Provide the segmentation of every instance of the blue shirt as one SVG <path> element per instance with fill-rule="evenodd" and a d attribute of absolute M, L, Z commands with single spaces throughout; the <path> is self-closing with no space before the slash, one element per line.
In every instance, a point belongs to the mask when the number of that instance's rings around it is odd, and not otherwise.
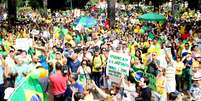
<path fill-rule="evenodd" d="M 4 76 L 3 78 L 4 71 L 2 66 L 0 66 L 0 85 L 3 84 L 4 84 Z"/>
<path fill-rule="evenodd" d="M 84 90 L 83 86 L 80 84 L 76 82 L 75 84 L 71 84 L 70 86 L 67 86 L 65 93 L 66 96 L 68 97 L 72 97 L 72 93 L 73 93 L 70 87 L 73 87 L 78 89 L 79 90 L 77 91 L 82 93 Z"/>
<path fill-rule="evenodd" d="M 78 60 L 74 63 L 71 59 L 70 62 L 69 60 L 67 64 L 68 66 L 71 70 L 71 72 L 76 73 L 77 73 L 77 71 L 81 64 L 79 60 Z"/>

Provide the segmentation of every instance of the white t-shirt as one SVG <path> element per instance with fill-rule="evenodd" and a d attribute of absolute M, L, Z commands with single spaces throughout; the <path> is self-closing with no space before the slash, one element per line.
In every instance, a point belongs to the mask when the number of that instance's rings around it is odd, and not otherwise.
<path fill-rule="evenodd" d="M 5 60 L 6 63 L 11 70 L 12 71 L 15 66 L 16 65 L 14 60 L 8 55 Z"/>
<path fill-rule="evenodd" d="M 166 83 L 167 81 L 166 85 L 166 89 L 168 93 L 175 92 L 176 90 L 176 82 L 175 77 L 176 71 L 175 62 L 171 62 L 173 63 L 167 64 L 166 71 Z"/>
<path fill-rule="evenodd" d="M 160 67 L 165 68 L 167 67 L 167 63 L 165 59 L 165 55 L 166 57 L 165 52 L 166 51 L 162 50 L 161 49 L 160 54 L 157 58 L 157 61 L 158 59 L 160 63 Z"/>

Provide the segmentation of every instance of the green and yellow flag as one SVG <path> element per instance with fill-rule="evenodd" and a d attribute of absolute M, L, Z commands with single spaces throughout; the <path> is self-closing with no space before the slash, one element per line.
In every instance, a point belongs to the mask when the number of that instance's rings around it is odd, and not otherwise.
<path fill-rule="evenodd" d="M 11 96 L 10 95 L 9 101 L 47 101 L 47 95 L 45 94 L 41 85 L 39 82 L 38 77 L 37 78 L 35 74 L 31 74 L 29 75 L 28 75 L 24 81 L 17 87 Z"/>

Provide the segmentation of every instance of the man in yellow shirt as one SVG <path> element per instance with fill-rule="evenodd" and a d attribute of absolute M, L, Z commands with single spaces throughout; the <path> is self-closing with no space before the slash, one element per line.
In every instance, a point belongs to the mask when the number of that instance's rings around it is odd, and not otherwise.
<path fill-rule="evenodd" d="M 105 64 L 105 59 L 104 55 L 100 54 L 100 49 L 97 45 L 95 48 L 95 53 L 92 59 L 92 77 L 98 87 L 100 87 L 100 79 L 102 75 L 103 70 L 103 66 L 104 67 L 106 63 Z"/>

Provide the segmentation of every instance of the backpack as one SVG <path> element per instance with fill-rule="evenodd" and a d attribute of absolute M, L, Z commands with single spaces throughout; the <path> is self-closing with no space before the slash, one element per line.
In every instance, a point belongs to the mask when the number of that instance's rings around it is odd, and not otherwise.
<path fill-rule="evenodd" d="M 101 64 L 102 66 L 103 64 L 103 59 L 102 54 L 100 54 Z M 94 57 L 93 55 L 92 62 L 92 66 L 91 66 L 93 69 L 94 63 L 95 55 Z M 97 67 L 97 69 L 98 69 L 98 68 Z"/>

